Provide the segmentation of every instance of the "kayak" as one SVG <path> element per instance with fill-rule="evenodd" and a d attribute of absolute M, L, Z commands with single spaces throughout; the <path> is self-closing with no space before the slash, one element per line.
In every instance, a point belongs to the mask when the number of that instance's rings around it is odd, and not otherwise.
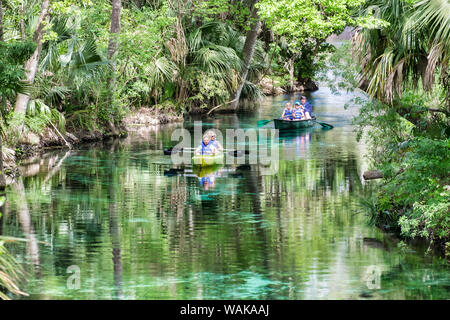
<path fill-rule="evenodd" d="M 194 166 L 200 166 L 204 167 L 211 166 L 224 163 L 224 154 L 222 153 L 218 153 L 214 155 L 194 155 L 192 158 L 192 162 Z"/>
<path fill-rule="evenodd" d="M 308 128 L 313 127 L 315 124 L 315 119 L 301 120 L 296 120 L 298 121 L 293 120 L 273 119 L 275 127 L 275 129 L 284 130 L 294 130 Z"/>

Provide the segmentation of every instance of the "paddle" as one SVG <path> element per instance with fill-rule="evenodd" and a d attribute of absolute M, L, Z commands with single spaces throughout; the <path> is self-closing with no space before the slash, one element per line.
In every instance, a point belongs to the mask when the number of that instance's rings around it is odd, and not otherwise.
<path fill-rule="evenodd" d="M 164 149 L 164 155 L 170 155 L 173 153 L 175 153 L 185 151 L 193 151 L 196 149 L 194 148 L 176 148 L 170 147 L 172 148 Z M 236 157 L 240 157 L 244 155 L 245 154 L 249 154 L 249 150 L 239 150 L 229 149 L 225 149 L 222 151 L 228 152 L 229 155 Z"/>
<path fill-rule="evenodd" d="M 323 122 L 319 122 L 315 120 L 313 120 L 314 122 L 319 124 L 325 129 L 332 129 L 335 127 L 331 125 Z"/>
<path fill-rule="evenodd" d="M 260 120 L 257 122 L 257 126 L 260 127 L 261 127 L 267 124 L 272 121 L 274 120 Z"/>
<path fill-rule="evenodd" d="M 165 156 L 166 155 L 171 155 L 173 151 L 174 153 L 183 151 L 183 148 L 178 149 L 178 148 L 171 147 L 167 149 L 164 149 L 163 151 Z"/>

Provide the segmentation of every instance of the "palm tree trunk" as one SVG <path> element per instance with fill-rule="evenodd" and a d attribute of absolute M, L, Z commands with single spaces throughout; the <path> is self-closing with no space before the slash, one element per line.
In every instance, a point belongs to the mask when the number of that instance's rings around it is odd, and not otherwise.
<path fill-rule="evenodd" d="M 44 33 L 43 26 L 44 28 L 43 20 L 47 17 L 49 5 L 50 0 L 43 0 L 41 7 L 41 12 L 39 16 L 36 30 L 34 34 L 33 39 L 37 46 L 34 52 L 31 57 L 27 60 L 25 64 L 26 76 L 26 80 L 30 85 L 33 84 L 35 76 L 37 71 L 39 59 L 42 48 L 42 38 Z M 25 114 L 26 109 L 28 102 L 30 98 L 29 95 L 19 93 L 16 100 L 15 107 L 15 112 L 21 114 Z"/>
<path fill-rule="evenodd" d="M 243 49 L 243 66 L 241 76 L 241 82 L 238 87 L 230 104 L 232 109 L 236 109 L 238 105 L 241 93 L 246 80 L 253 56 L 256 42 L 259 31 L 260 30 L 261 22 L 255 5 L 257 1 L 255 0 L 252 3 L 252 11 L 251 16 L 252 24 L 250 30 L 248 31 Z"/>
<path fill-rule="evenodd" d="M 110 32 L 110 37 L 109 41 L 107 55 L 108 53 L 108 58 L 111 62 L 112 72 L 111 76 L 108 80 L 108 83 L 112 98 L 114 96 L 115 88 L 116 57 L 115 56 L 118 50 L 118 36 L 121 30 L 120 20 L 121 6 L 121 0 L 113 0 L 112 5 L 111 23 Z M 108 119 L 108 125 L 111 131 L 114 136 L 118 136 L 118 132 L 114 124 L 113 119 Z M 115 112 L 109 113 L 114 117 Z"/>

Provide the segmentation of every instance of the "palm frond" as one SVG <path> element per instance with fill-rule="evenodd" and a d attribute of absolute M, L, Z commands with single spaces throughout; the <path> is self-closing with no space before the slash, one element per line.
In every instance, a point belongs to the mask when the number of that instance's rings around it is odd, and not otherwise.
<path fill-rule="evenodd" d="M 0 288 L 6 289 L 6 291 L 16 295 L 27 295 L 26 293 L 19 289 L 18 283 L 20 279 L 23 274 L 23 270 L 20 266 L 6 249 L 2 241 L 0 241 Z M 0 291 L 0 299 L 6 300 L 10 300 L 10 297 L 6 293 Z"/>
<path fill-rule="evenodd" d="M 432 38 L 432 42 L 436 43 L 440 42 L 448 46 L 450 45 L 450 2 L 447 0 L 422 0 L 415 4 L 414 13 L 410 18 L 408 24 L 408 28 L 417 31 L 425 28 L 431 31 L 429 36 Z"/>
<path fill-rule="evenodd" d="M 242 64 L 241 60 L 236 53 L 232 48 L 212 44 L 201 48 L 195 53 L 194 62 L 202 68 L 202 70 L 211 74 L 224 73 L 231 71 L 232 69 L 236 70 L 240 70 Z"/>
<path fill-rule="evenodd" d="M 169 60 L 165 57 L 161 57 L 156 59 L 154 65 L 146 68 L 145 71 L 146 72 L 150 87 L 154 88 L 159 85 L 172 80 L 175 74 L 179 70 L 174 62 Z"/>

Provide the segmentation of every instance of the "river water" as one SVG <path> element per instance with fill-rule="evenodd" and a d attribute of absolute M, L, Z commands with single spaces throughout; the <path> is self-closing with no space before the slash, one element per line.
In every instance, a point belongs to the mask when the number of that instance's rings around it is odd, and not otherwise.
<path fill-rule="evenodd" d="M 403 246 L 391 235 L 383 233 L 368 223 L 367 208 L 360 201 L 377 183 L 363 184 L 360 176 L 367 167 L 364 159 L 365 145 L 357 142 L 350 119 L 358 113 L 355 105 L 344 110 L 344 104 L 352 97 L 346 94 L 334 95 L 325 87 L 308 96 L 319 120 L 335 125 L 333 130 L 323 130 L 319 127 L 288 135 L 281 135 L 273 141 L 279 152 L 279 161 L 270 174 L 260 165 L 228 165 L 210 170 L 192 170 L 191 166 L 174 166 L 171 157 L 163 155 L 162 148 L 176 144 L 171 141 L 171 134 L 176 128 L 185 127 L 192 133 L 195 119 L 188 119 L 182 124 L 164 126 L 158 129 L 149 127 L 132 132 L 126 139 L 95 145 L 84 145 L 70 152 L 56 152 L 32 161 L 23 168 L 24 177 L 7 189 L 7 200 L 0 223 L 2 235 L 26 238 L 26 242 L 8 242 L 7 247 L 26 268 L 26 278 L 22 286 L 32 299 L 444 299 L 450 298 L 450 275 L 448 266 L 439 257 L 427 255 L 421 246 Z M 257 128 L 257 121 L 279 116 L 284 102 L 298 100 L 298 95 L 264 98 L 254 111 L 235 115 L 219 115 L 202 121 L 203 129 Z"/>

